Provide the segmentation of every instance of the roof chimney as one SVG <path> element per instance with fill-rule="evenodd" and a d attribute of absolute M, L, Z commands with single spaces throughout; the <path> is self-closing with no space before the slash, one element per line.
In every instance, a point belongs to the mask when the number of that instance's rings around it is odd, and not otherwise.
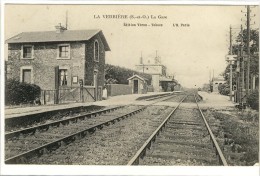
<path fill-rule="evenodd" d="M 140 63 L 141 64 L 143 64 L 143 60 L 142 53 L 141 51 Z"/>
<path fill-rule="evenodd" d="M 61 33 L 66 30 L 66 28 L 60 25 L 62 24 L 60 22 L 59 25 L 55 26 L 56 30 L 56 33 Z"/>

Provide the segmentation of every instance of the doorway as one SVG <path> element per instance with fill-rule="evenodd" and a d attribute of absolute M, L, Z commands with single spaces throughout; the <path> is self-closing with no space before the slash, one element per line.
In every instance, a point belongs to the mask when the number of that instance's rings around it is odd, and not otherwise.
<path fill-rule="evenodd" d="M 134 89 L 133 93 L 136 94 L 138 94 L 138 80 L 134 80 Z"/>

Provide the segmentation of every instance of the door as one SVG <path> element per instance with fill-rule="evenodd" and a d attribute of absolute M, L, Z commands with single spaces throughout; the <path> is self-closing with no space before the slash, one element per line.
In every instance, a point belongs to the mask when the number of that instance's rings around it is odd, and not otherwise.
<path fill-rule="evenodd" d="M 31 83 L 31 70 L 29 69 L 24 69 L 23 72 L 23 80 L 22 81 L 27 83 Z"/>
<path fill-rule="evenodd" d="M 93 94 L 95 94 L 94 98 L 95 96 L 95 101 L 96 101 L 100 100 L 98 98 L 98 79 L 97 81 L 98 77 L 98 71 L 96 70 L 94 70 L 94 79 L 93 77 L 94 81 L 93 79 L 94 83 L 94 87 L 95 87 L 94 91 L 95 93 Z"/>
<path fill-rule="evenodd" d="M 134 80 L 134 92 L 132 93 L 137 94 L 138 94 L 138 80 Z"/>

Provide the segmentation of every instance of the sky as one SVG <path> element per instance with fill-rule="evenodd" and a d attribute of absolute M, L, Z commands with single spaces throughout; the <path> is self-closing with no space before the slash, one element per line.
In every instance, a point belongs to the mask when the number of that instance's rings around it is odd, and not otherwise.
<path fill-rule="evenodd" d="M 136 64 L 139 64 L 141 52 L 144 62 L 153 61 L 157 51 L 161 58 L 162 64 L 166 65 L 168 74 L 174 75 L 177 80 L 185 87 L 195 88 L 201 86 L 209 81 L 210 74 L 216 76 L 222 73 L 227 65 L 224 56 L 228 54 L 229 40 L 229 29 L 231 24 L 234 28 L 233 34 L 235 37 L 238 32 L 238 27 L 243 23 L 241 19 L 246 20 L 241 10 L 246 11 L 245 6 L 231 6 L 181 5 L 5 5 L 5 40 L 21 32 L 38 31 L 51 31 L 56 29 L 53 27 L 59 23 L 65 24 L 66 14 L 68 10 L 68 30 L 89 29 L 100 29 L 102 30 L 112 51 L 106 52 L 106 63 L 133 69 Z M 254 8 L 251 13 L 257 16 L 251 19 L 257 23 L 253 28 L 259 27 L 259 9 Z M 105 15 L 114 15 L 127 16 L 127 18 L 105 18 Z M 152 24 L 162 24 L 162 26 L 152 26 Z M 138 24 L 146 24 L 149 26 L 138 26 Z M 124 24 L 137 25 L 135 26 L 124 26 Z M 143 17 L 133 19 L 131 16 L 138 17 Z M 4 56 L 7 58 L 7 51 Z M 175 27 L 177 23 L 179 27 Z"/>

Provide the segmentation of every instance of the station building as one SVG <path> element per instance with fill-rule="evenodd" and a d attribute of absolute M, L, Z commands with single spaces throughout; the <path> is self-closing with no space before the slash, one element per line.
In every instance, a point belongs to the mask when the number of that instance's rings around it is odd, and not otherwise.
<path fill-rule="evenodd" d="M 109 46 L 102 31 L 100 30 L 68 30 L 61 26 L 56 26 L 56 31 L 32 32 L 23 32 L 14 36 L 6 41 L 8 45 L 8 58 L 7 65 L 8 75 L 7 79 L 11 78 L 38 85 L 43 90 L 50 90 L 65 87 L 76 87 L 81 84 L 87 86 L 96 86 L 94 87 L 104 86 L 104 79 L 105 75 L 104 71 L 105 63 L 105 52 L 110 50 Z"/>
<path fill-rule="evenodd" d="M 159 92 L 163 91 L 162 88 L 164 86 L 169 84 L 167 83 L 175 83 L 173 76 L 171 76 L 167 75 L 167 68 L 165 65 L 161 64 L 160 57 L 156 56 L 153 63 L 151 63 L 149 59 L 147 63 L 144 63 L 142 56 L 140 59 L 140 63 L 136 65 L 135 66 L 135 70 L 139 72 L 148 74 L 152 75 L 152 80 L 151 84 L 154 92 Z"/>

